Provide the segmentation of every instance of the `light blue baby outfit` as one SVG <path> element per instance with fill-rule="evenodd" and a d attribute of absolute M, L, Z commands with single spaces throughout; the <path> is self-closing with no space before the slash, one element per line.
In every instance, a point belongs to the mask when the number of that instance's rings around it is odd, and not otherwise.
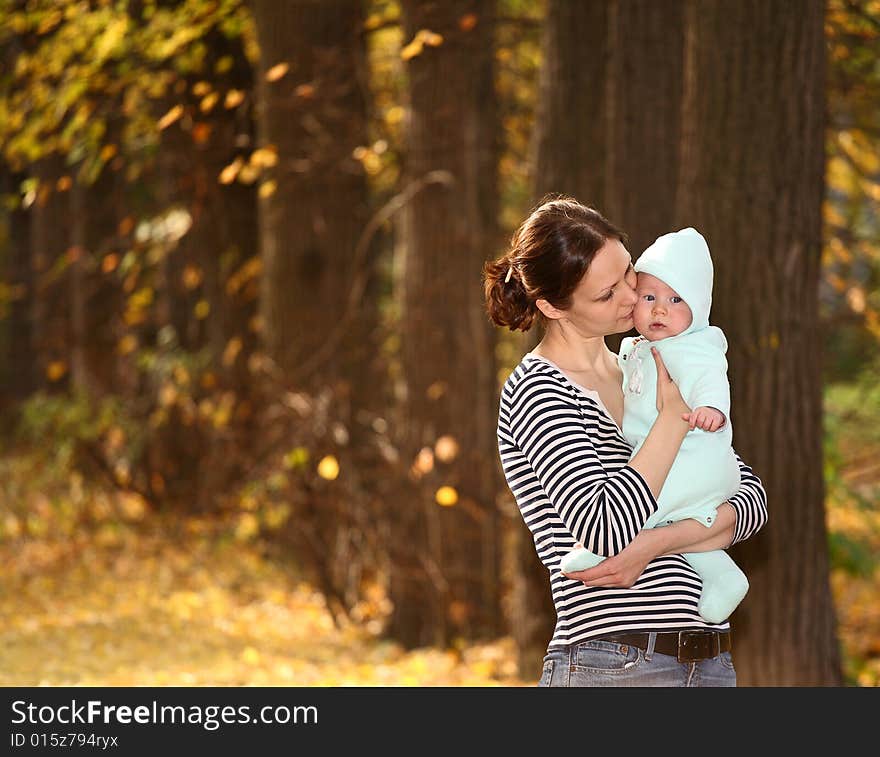
<path fill-rule="evenodd" d="M 726 422 L 717 432 L 707 432 L 697 428 L 687 434 L 658 498 L 658 509 L 647 521 L 644 527 L 655 527 L 690 518 L 696 519 L 708 527 L 714 523 L 718 505 L 738 491 L 740 480 L 739 468 L 733 451 L 729 384 L 727 378 L 726 339 L 721 329 L 709 325 L 713 276 L 713 266 L 706 241 L 693 227 L 658 237 L 637 260 L 634 270 L 655 276 L 675 291 L 691 309 L 693 321 L 681 334 L 652 342 L 642 336 L 623 339 L 618 357 L 623 373 L 624 406 L 623 433 L 637 454 L 656 418 L 656 365 L 650 351 L 652 346 L 656 347 L 687 405 L 693 409 L 704 406 L 716 408 L 724 414 Z M 702 616 L 711 623 L 724 622 L 749 590 L 746 577 L 724 550 L 682 555 L 702 578 L 703 586 L 698 607 Z M 587 567 L 602 559 L 582 554 L 577 564 Z M 576 553 L 572 553 L 572 559 L 562 569 L 570 572 Z"/>

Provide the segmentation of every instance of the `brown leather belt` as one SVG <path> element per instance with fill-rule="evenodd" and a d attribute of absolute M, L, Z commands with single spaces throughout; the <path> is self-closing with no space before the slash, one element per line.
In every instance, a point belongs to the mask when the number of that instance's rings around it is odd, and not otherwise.
<path fill-rule="evenodd" d="M 674 632 L 657 632 L 654 650 L 659 653 L 675 657 L 681 662 L 688 662 L 712 658 L 723 652 L 731 651 L 731 632 L 722 632 L 701 630 Z M 633 646 L 646 651 L 648 647 L 649 633 L 640 633 L 617 634 L 600 637 L 603 640 Z"/>

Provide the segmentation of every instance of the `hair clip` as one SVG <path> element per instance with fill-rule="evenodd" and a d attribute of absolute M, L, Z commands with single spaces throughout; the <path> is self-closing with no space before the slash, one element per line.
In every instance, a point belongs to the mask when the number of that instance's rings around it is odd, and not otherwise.
<path fill-rule="evenodd" d="M 512 275 L 513 270 L 513 266 L 509 266 L 504 282 L 505 284 L 508 283 Z"/>

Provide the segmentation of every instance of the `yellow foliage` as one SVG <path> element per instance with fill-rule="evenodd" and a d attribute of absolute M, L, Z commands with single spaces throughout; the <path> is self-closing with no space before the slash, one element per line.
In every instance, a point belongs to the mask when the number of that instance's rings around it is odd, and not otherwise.
<path fill-rule="evenodd" d="M 244 164 L 242 157 L 236 157 L 234 161 L 223 168 L 218 177 L 221 184 L 230 184 L 235 180 Z"/>
<path fill-rule="evenodd" d="M 19 519 L 13 514 L 9 513 L 3 518 L 3 536 L 7 538 L 13 539 L 19 536 L 22 530 Z"/>
<path fill-rule="evenodd" d="M 196 144 L 205 144 L 210 137 L 213 128 L 211 124 L 203 122 L 199 122 L 194 124 L 191 131 L 193 140 Z"/>
<path fill-rule="evenodd" d="M 412 467 L 413 473 L 419 476 L 429 473 L 434 467 L 434 454 L 430 447 L 424 447 L 419 452 L 416 457 Z"/>
<path fill-rule="evenodd" d="M 385 111 L 385 121 L 391 126 L 395 126 L 403 121 L 406 112 L 404 106 L 396 105 L 389 108 Z"/>
<path fill-rule="evenodd" d="M 291 469 L 303 466 L 307 464 L 310 454 L 308 449 L 300 446 L 301 447 L 295 447 L 285 454 L 282 461 L 283 465 L 286 469 Z"/>
<path fill-rule="evenodd" d="M 264 521 L 267 527 L 271 529 L 278 529 L 287 521 L 291 512 L 290 505 L 283 503 L 279 505 L 267 508 L 264 515 Z"/>
<path fill-rule="evenodd" d="M 131 334 L 127 334 L 117 343 L 117 352 L 121 355 L 127 355 L 134 351 L 137 347 L 137 338 Z"/>
<path fill-rule="evenodd" d="M 445 381 L 436 381 L 429 386 L 426 390 L 426 396 L 432 400 L 436 400 L 443 396 L 446 392 L 448 387 Z"/>
<path fill-rule="evenodd" d="M 238 178 L 240 182 L 248 185 L 254 183 L 260 174 L 260 169 L 250 164 L 245 164 L 238 173 Z"/>
<path fill-rule="evenodd" d="M 262 658 L 259 652 L 253 647 L 247 646 L 242 653 L 242 661 L 249 665 L 256 665 L 260 663 Z"/>
<path fill-rule="evenodd" d="M 234 294 L 238 291 L 249 281 L 258 276 L 262 270 L 262 262 L 259 257 L 255 256 L 250 258 L 227 280 L 226 287 L 227 293 Z"/>
<path fill-rule="evenodd" d="M 329 455 L 322 458 L 319 462 L 317 468 L 318 475 L 327 480 L 334 480 L 338 477 L 340 470 L 339 464 L 336 458 L 333 455 Z"/>
<path fill-rule="evenodd" d="M 102 259 L 101 269 L 103 273 L 110 273 L 117 269 L 119 261 L 119 255 L 116 253 L 109 253 Z"/>
<path fill-rule="evenodd" d="M 222 362 L 225 367 L 230 367 L 234 364 L 236 359 L 242 348 L 243 344 L 241 337 L 235 336 L 229 340 L 224 350 L 222 357 Z"/>
<path fill-rule="evenodd" d="M 435 492 L 435 499 L 437 503 L 442 506 L 454 506 L 458 501 L 458 494 L 455 488 L 451 486 L 442 486 Z"/>
<path fill-rule="evenodd" d="M 166 381 L 160 388 L 158 399 L 161 406 L 168 407 L 175 403 L 179 395 L 178 389 L 172 382 Z"/>
<path fill-rule="evenodd" d="M 266 81 L 273 82 L 277 81 L 287 74 L 290 68 L 288 62 L 281 62 L 269 68 L 265 75 Z"/>
<path fill-rule="evenodd" d="M 225 73 L 233 68 L 235 64 L 235 61 L 233 57 L 229 55 L 225 55 L 218 60 L 215 66 L 215 71 L 219 74 Z"/>
<path fill-rule="evenodd" d="M 57 360 L 49 363 L 46 370 L 46 374 L 50 381 L 56 381 L 66 374 L 68 367 L 66 361 L 61 360 Z"/>
<path fill-rule="evenodd" d="M 434 449 L 437 457 L 441 462 L 448 463 L 455 459 L 459 450 L 459 445 L 453 436 L 449 435 L 445 435 L 440 437 L 436 440 Z"/>
<path fill-rule="evenodd" d="M 277 148 L 273 145 L 269 145 L 258 149 L 253 152 L 250 157 L 249 162 L 253 165 L 260 168 L 267 167 L 272 167 L 276 165 L 278 160 Z"/>
<path fill-rule="evenodd" d="M 210 112 L 216 105 L 219 99 L 219 94 L 216 92 L 212 92 L 204 97 L 199 104 L 200 111 L 204 113 Z"/>
<path fill-rule="evenodd" d="M 468 13 L 459 18 L 459 27 L 463 32 L 468 32 L 475 28 L 478 22 L 478 16 L 474 13 Z"/>
<path fill-rule="evenodd" d="M 231 109 L 236 107 L 243 102 L 245 95 L 244 91 L 235 89 L 227 91 L 224 101 L 224 107 L 227 109 Z"/>
<path fill-rule="evenodd" d="M 367 30 L 372 30 L 377 28 L 382 25 L 383 19 L 382 15 L 373 13 L 364 22 L 363 27 Z"/>
<path fill-rule="evenodd" d="M 866 298 L 865 293 L 862 287 L 856 285 L 849 288 L 846 293 L 847 302 L 854 313 L 864 313 L 866 306 Z"/>
<path fill-rule="evenodd" d="M 443 44 L 444 38 L 440 35 L 433 32 L 427 29 L 423 29 L 418 31 L 412 41 L 403 47 L 400 54 L 401 58 L 406 61 L 411 59 L 422 53 L 425 45 L 437 47 Z"/>
<path fill-rule="evenodd" d="M 190 382 L 190 374 L 186 367 L 178 363 L 173 367 L 173 374 L 176 382 L 182 386 L 187 386 Z"/>
<path fill-rule="evenodd" d="M 843 130 L 838 133 L 838 141 L 840 145 L 847 154 L 864 174 L 876 174 L 880 169 L 880 161 L 875 140 L 866 136 L 861 130 Z"/>
<path fill-rule="evenodd" d="M 260 198 L 267 198 L 274 194 L 277 188 L 277 182 L 274 180 L 270 180 L 261 183 L 259 187 L 258 194 Z"/>
<path fill-rule="evenodd" d="M 259 531 L 259 520 L 253 513 L 247 512 L 239 516 L 238 524 L 235 531 L 236 538 L 243 541 L 253 538 Z"/>
<path fill-rule="evenodd" d="M 191 290 L 194 289 L 200 285 L 203 279 L 204 273 L 200 267 L 191 263 L 187 263 L 181 275 L 182 282 L 187 290 Z"/>
<path fill-rule="evenodd" d="M 125 517 L 131 520 L 140 520 L 146 515 L 147 509 L 147 505 L 144 499 L 141 495 L 130 492 L 121 492 L 118 496 L 120 508 Z M 153 473 L 155 478 L 152 482 L 154 487 L 158 489 L 157 485 L 157 479 L 160 486 L 164 488 L 164 481 L 159 473 Z"/>
<path fill-rule="evenodd" d="M 239 507 L 244 510 L 249 511 L 253 511 L 257 509 L 259 505 L 259 503 L 256 497 L 249 494 L 244 494 L 239 501 Z"/>
<path fill-rule="evenodd" d="M 166 114 L 161 117 L 157 123 L 159 130 L 163 130 L 179 119 L 183 114 L 183 107 L 180 105 L 176 105 L 169 110 Z"/>
<path fill-rule="evenodd" d="M 231 392 L 225 392 L 221 398 L 215 411 L 212 418 L 212 423 L 215 428 L 222 428 L 228 425 L 234 406 L 235 401 L 234 396 Z"/>

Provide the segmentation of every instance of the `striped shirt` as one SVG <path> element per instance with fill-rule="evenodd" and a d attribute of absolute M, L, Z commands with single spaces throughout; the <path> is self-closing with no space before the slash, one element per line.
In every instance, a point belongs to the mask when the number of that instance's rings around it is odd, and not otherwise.
<path fill-rule="evenodd" d="M 596 393 L 572 382 L 559 368 L 541 357 L 527 353 L 505 382 L 501 394 L 497 435 L 502 469 L 525 522 L 532 534 L 539 557 L 549 572 L 557 623 L 547 651 L 612 633 L 693 629 L 729 630 L 729 622 L 710 624 L 696 610 L 701 588 L 700 577 L 681 555 L 654 558 L 631 588 L 589 587 L 560 575 L 560 559 L 578 542 L 594 553 L 605 556 L 617 555 L 635 536 L 658 505 L 642 475 L 627 464 L 633 451 Z M 766 494 L 758 477 L 736 456 L 741 470 L 740 490 L 729 500 L 737 515 L 733 544 L 750 537 L 767 522 Z"/>

